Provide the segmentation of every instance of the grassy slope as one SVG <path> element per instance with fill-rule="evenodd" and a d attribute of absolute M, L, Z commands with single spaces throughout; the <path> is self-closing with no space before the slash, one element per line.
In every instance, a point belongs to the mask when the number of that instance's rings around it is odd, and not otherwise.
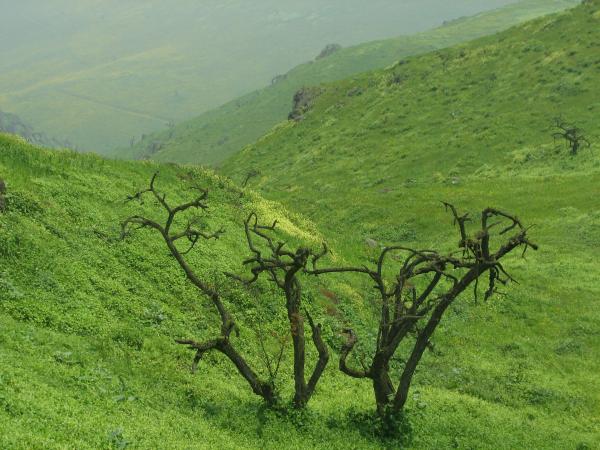
<path fill-rule="evenodd" d="M 408 59 L 406 63 L 329 86 L 302 123 L 285 123 L 226 163 L 223 171 L 240 181 L 248 170 L 259 169 L 263 174 L 251 184 L 268 197 L 283 202 L 318 223 L 325 235 L 354 236 L 354 245 L 337 242 L 346 256 L 366 253 L 365 237 L 384 242 L 418 242 L 427 246 L 437 241 L 445 217 L 438 201 L 447 199 L 472 211 L 492 204 L 516 212 L 528 223 L 536 225 L 532 232 L 543 248 L 525 262 L 514 262 L 523 284 L 497 303 L 498 313 L 482 322 L 463 320 L 468 330 L 453 330 L 449 353 L 459 352 L 456 374 L 448 373 L 445 384 L 493 403 L 524 402 L 550 413 L 558 429 L 563 420 L 582 420 L 600 443 L 599 351 L 598 331 L 600 327 L 597 249 L 600 244 L 600 163 L 598 156 L 600 96 L 597 87 L 600 82 L 600 2 L 593 1 L 556 17 L 542 18 L 495 36 L 443 51 Z M 561 113 L 587 130 L 596 145 L 573 159 L 562 145 L 553 143 L 549 129 L 553 117 Z M 504 393 L 498 399 L 493 383 L 506 383 Z M 477 359 L 469 361 L 467 354 L 477 353 Z M 549 442 L 543 448 L 562 447 Z"/>
<path fill-rule="evenodd" d="M 223 363 L 197 379 L 189 374 L 190 353 L 172 343 L 175 337 L 210 335 L 210 308 L 203 306 L 155 236 L 143 233 L 127 242 L 119 242 L 119 222 L 140 207 L 123 201 L 126 195 L 144 186 L 157 165 L 114 162 L 68 152 L 53 153 L 33 148 L 18 139 L 0 134 L 0 174 L 8 185 L 8 212 L 0 216 L 0 430 L 0 448 L 108 448 L 110 433 L 123 427 L 123 437 L 139 448 L 171 448 L 219 446 L 231 448 L 258 446 L 259 438 L 253 428 L 251 438 L 224 425 L 234 408 L 244 418 L 232 424 L 236 427 L 255 415 L 256 403 Z M 172 201 L 182 200 L 186 184 L 177 176 L 193 174 L 195 181 L 210 188 L 212 214 L 206 225 L 213 227 L 223 225 L 229 233 L 192 259 L 198 267 L 209 264 L 217 270 L 237 270 L 245 253 L 240 223 L 251 208 L 266 217 L 283 219 L 283 229 L 301 237 L 303 231 L 295 227 L 281 208 L 248 195 L 241 199 L 238 190 L 218 177 L 193 169 L 162 166 L 160 180 Z M 255 305 L 245 294 L 233 292 L 235 305 L 244 311 L 243 325 L 248 325 L 251 315 L 263 315 L 274 303 Z M 158 212 L 151 201 L 143 208 L 148 215 Z M 243 337 L 252 339 L 252 332 L 242 328 Z M 261 426 L 253 418 L 251 427 Z"/>
<path fill-rule="evenodd" d="M 518 23 L 572 6 L 578 2 L 574 0 L 524 0 L 493 11 L 454 21 L 440 28 L 410 36 L 404 36 L 393 39 L 373 42 L 341 50 L 327 58 L 298 66 L 286 74 L 286 78 L 271 86 L 244 96 L 191 120 L 178 125 L 173 129 L 150 135 L 130 149 L 119 149 L 115 153 L 122 157 L 133 158 L 148 157 L 163 161 L 188 162 L 214 165 L 256 140 L 276 124 L 286 118 L 291 109 L 291 100 L 295 92 L 303 86 L 343 79 L 357 73 L 384 67 L 408 56 L 446 47 L 500 31 Z M 160 144 L 161 150 L 152 154 L 151 147 Z"/>
<path fill-rule="evenodd" d="M 175 345 L 172 338 L 210 335 L 210 311 L 188 285 L 155 236 L 142 233 L 126 242 L 117 241 L 119 220 L 140 208 L 121 199 L 144 184 L 157 168 L 171 201 L 181 200 L 187 183 L 180 178 L 190 176 L 211 190 L 209 227 L 225 226 L 227 233 L 222 240 L 210 243 L 192 257 L 195 266 L 213 265 L 221 269 L 236 269 L 245 253 L 239 224 L 249 209 L 259 210 L 264 217 L 279 217 L 287 233 L 321 240 L 308 221 L 290 214 L 248 192 L 243 198 L 229 182 L 197 169 L 142 163 L 107 161 L 94 156 L 38 150 L 12 137 L 0 136 L 0 174 L 9 183 L 8 212 L 0 216 L 0 430 L 0 448 L 49 448 L 139 448 L 367 448 L 398 447 L 393 442 L 383 443 L 358 430 L 350 412 L 371 410 L 370 386 L 341 377 L 332 363 L 307 416 L 288 416 L 265 411 L 223 360 L 215 356 L 195 377 L 189 373 L 190 352 Z M 580 322 L 552 320 L 561 307 L 554 297 L 546 297 L 546 287 L 560 271 L 574 272 L 579 267 L 546 263 L 551 254 L 542 258 L 545 265 L 534 271 L 534 281 L 512 290 L 508 300 L 479 306 L 464 304 L 455 310 L 436 340 L 443 356 L 426 358 L 410 403 L 416 436 L 413 448 L 572 448 L 581 443 L 592 447 L 597 438 L 597 379 L 589 375 L 599 368 L 591 356 L 599 320 L 585 297 L 598 290 L 592 273 L 578 276 L 578 286 L 552 281 L 552 288 L 570 300 L 572 309 L 590 313 Z M 236 288 L 224 286 L 242 326 L 243 340 L 252 340 L 252 317 L 270 318 L 275 297 L 259 303 Z M 365 306 L 342 281 L 330 280 L 327 286 L 341 298 L 340 311 L 355 323 Z M 332 317 L 323 317 L 324 298 L 312 285 L 309 292 L 316 315 L 320 316 L 331 344 L 338 325 Z M 570 224 L 575 233 L 591 219 L 585 216 Z M 143 208 L 145 214 L 157 214 L 156 206 L 149 201 Z M 423 230 L 421 241 L 424 246 L 431 228 Z M 533 330 L 521 335 L 524 324 Z"/>

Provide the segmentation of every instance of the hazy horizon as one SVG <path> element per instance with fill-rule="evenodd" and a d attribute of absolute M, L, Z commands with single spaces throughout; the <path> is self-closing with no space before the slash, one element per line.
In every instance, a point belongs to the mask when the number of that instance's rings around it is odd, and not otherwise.
<path fill-rule="evenodd" d="M 125 143 L 132 137 L 164 127 L 167 122 L 178 122 L 201 113 L 269 83 L 273 77 L 314 58 L 325 45 L 335 43 L 345 46 L 417 32 L 440 25 L 444 21 L 514 3 L 514 0 L 462 0 L 449 3 L 445 0 L 375 0 L 367 6 L 359 0 L 337 0 L 325 3 L 317 0 L 298 1 L 264 0 L 249 3 L 238 0 L 219 1 L 109 0 L 25 0 L 13 3 L 2 0 L 0 22 L 0 110 L 16 114 L 39 130 L 60 138 L 67 138 L 83 149 L 105 150 Z M 110 127 L 105 126 L 118 114 L 125 117 Z M 56 115 L 57 109 L 73 120 L 66 121 Z"/>

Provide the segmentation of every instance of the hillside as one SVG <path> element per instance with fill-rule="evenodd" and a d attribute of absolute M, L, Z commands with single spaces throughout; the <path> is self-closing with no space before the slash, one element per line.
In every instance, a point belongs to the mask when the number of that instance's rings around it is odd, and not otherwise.
<path fill-rule="evenodd" d="M 536 20 L 497 35 L 452 48 L 402 60 L 392 67 L 321 87 L 320 94 L 302 120 L 283 122 L 259 140 L 225 162 L 222 171 L 240 183 L 251 169 L 262 173 L 251 181 L 252 186 L 309 214 L 335 226 L 352 222 L 349 215 L 365 209 L 364 218 L 390 201 L 422 189 L 454 189 L 461 191 L 489 179 L 496 182 L 518 177 L 535 182 L 542 176 L 556 174 L 578 176 L 582 164 L 594 167 L 595 152 L 583 149 L 579 158 L 569 158 L 563 143 L 552 140 L 554 118 L 560 115 L 587 131 L 593 142 L 598 132 L 597 115 L 600 108 L 600 96 L 596 87 L 600 79 L 600 61 L 598 57 L 599 15 L 594 12 L 598 2 L 588 3 L 569 12 Z M 354 211 L 341 206 L 355 204 Z"/>
<path fill-rule="evenodd" d="M 110 154 L 124 158 L 150 158 L 162 161 L 186 162 L 216 165 L 245 146 L 252 143 L 278 123 L 286 119 L 291 110 L 294 93 L 304 86 L 339 80 L 357 73 L 385 67 L 410 55 L 420 54 L 498 32 L 521 22 L 575 5 L 578 0 L 523 0 L 495 10 L 449 22 L 443 26 L 426 32 L 373 42 L 342 49 L 323 59 L 318 59 L 299 66 L 273 80 L 272 85 L 239 98 L 190 120 L 158 133 L 150 134 L 130 148 L 120 148 Z"/>
<path fill-rule="evenodd" d="M 211 331 L 211 314 L 165 252 L 158 237 L 143 233 L 120 242 L 118 222 L 141 207 L 122 199 L 146 185 L 151 174 L 160 169 L 159 183 L 173 202 L 185 199 L 190 180 L 209 188 L 210 214 L 206 223 L 208 230 L 224 226 L 227 234 L 193 254 L 191 262 L 209 277 L 213 268 L 235 270 L 247 252 L 239 225 L 248 212 L 256 209 L 264 218 L 279 218 L 287 238 L 320 243 L 321 235 L 310 222 L 245 190 L 244 195 L 230 182 L 201 169 L 143 162 L 108 161 L 95 156 L 36 149 L 13 137 L 0 136 L 0 176 L 8 183 L 7 210 L 0 219 L 0 447 L 15 449 L 48 448 L 335 448 L 398 448 L 398 444 L 378 440 L 356 421 L 372 409 L 369 386 L 341 376 L 332 362 L 316 397 L 305 415 L 265 410 L 233 373 L 229 365 L 215 357 L 192 376 L 189 351 L 174 344 L 173 338 L 207 336 Z M 594 449 L 599 441 L 597 332 L 599 328 L 597 266 L 594 249 L 599 239 L 599 214 L 592 187 L 599 181 L 598 164 L 587 162 L 548 169 L 546 163 L 530 162 L 544 177 L 517 175 L 510 190 L 501 182 L 480 179 L 459 188 L 443 185 L 413 187 L 411 198 L 395 199 L 393 205 L 402 209 L 402 221 L 387 229 L 388 238 L 425 246 L 455 239 L 449 219 L 433 200 L 445 197 L 473 210 L 491 202 L 522 212 L 524 221 L 537 224 L 534 235 L 544 248 L 524 261 L 510 260 L 523 284 L 510 286 L 507 296 L 485 304 L 461 301 L 436 336 L 436 355 L 426 356 L 409 403 L 415 438 L 410 448 L 495 448 Z M 334 350 L 340 322 L 349 317 L 364 329 L 369 309 L 363 299 L 342 281 L 327 282 L 327 297 L 320 286 L 308 286 L 314 315 L 322 320 Z M 275 296 L 265 305 L 237 287 L 222 285 L 235 301 L 230 303 L 240 319 L 242 339 L 252 339 L 254 316 L 268 328 Z M 336 252 L 351 260 L 360 260 L 369 252 L 362 239 L 386 219 L 372 216 L 368 221 L 358 217 Z M 341 302 L 334 316 L 325 315 L 332 292 Z M 533 207 L 522 193 L 529 188 L 537 200 Z M 145 214 L 159 213 L 151 201 L 142 207 Z M 341 235 L 324 235 L 332 244 L 342 240 Z M 559 192 L 560 201 L 548 207 Z"/>
<path fill-rule="evenodd" d="M 0 179 L 7 183 L 0 210 L 0 448 L 17 449 L 284 449 L 549 449 L 600 450 L 600 264 L 597 255 L 600 244 L 600 126 L 596 120 L 600 106 L 600 0 L 587 1 L 571 11 L 535 20 L 492 37 L 429 54 L 407 58 L 390 67 L 319 87 L 321 93 L 298 121 L 284 122 L 223 165 L 226 176 L 197 166 L 103 159 L 99 156 L 36 148 L 17 137 L 0 134 Z M 371 383 L 341 375 L 336 362 L 343 327 L 352 326 L 366 347 L 378 338 L 373 330 L 377 302 L 363 282 L 349 275 L 306 280 L 304 303 L 322 325 L 333 358 L 306 412 L 266 408 L 219 355 L 207 355 L 196 374 L 190 373 L 191 352 L 173 341 L 178 338 L 205 338 L 215 333 L 214 312 L 185 279 L 157 235 L 141 230 L 122 241 L 119 222 L 136 212 L 165 220 L 157 201 L 125 202 L 126 197 L 143 188 L 158 170 L 157 182 L 169 202 L 183 202 L 198 185 L 208 189 L 208 211 L 197 224 L 207 231 L 224 228 L 225 234 L 200 246 L 187 257 L 200 274 L 220 289 L 238 321 L 240 335 L 233 337 L 253 363 L 260 366 L 259 335 L 277 334 L 283 300 L 265 280 L 249 291 L 221 275 L 223 270 L 238 272 L 248 253 L 242 221 L 254 210 L 267 222 L 278 219 L 281 239 L 317 247 L 326 240 L 332 252 L 327 261 L 367 265 L 381 246 L 394 243 L 419 248 L 456 249 L 457 234 L 441 200 L 473 213 L 491 205 L 518 214 L 541 249 L 507 258 L 504 265 L 518 281 L 500 289 L 505 293 L 485 302 L 466 292 L 445 316 L 417 372 L 407 408 L 414 436 L 409 446 L 375 435 Z M 584 128 L 592 145 L 575 156 L 552 136 L 552 118 L 558 114 Z M 281 377 L 290 382 L 292 359 L 289 350 L 283 357 Z M 246 188 L 237 187 L 253 172 Z"/>
<path fill-rule="evenodd" d="M 313 57 L 328 43 L 336 42 L 346 46 L 397 35 L 401 31 L 414 32 L 434 26 L 443 20 L 503 5 L 513 0 L 455 0 L 451 5 L 445 0 L 424 0 L 419 2 L 427 12 L 414 19 L 413 5 L 391 0 L 374 0 L 366 10 L 360 0 L 331 0 L 324 8 L 321 1 L 259 0 L 251 4 L 242 0 L 216 1 L 178 0 L 177 4 L 163 0 L 55 0 L 50 3 L 44 0 L 23 0 L 2 3 L 0 18 L 0 105 L 47 135 L 65 136 L 80 149 L 101 152 L 129 144 L 132 137 L 158 130 L 170 123 L 188 119 L 264 85 L 275 75 Z"/>
<path fill-rule="evenodd" d="M 35 145 L 53 148 L 73 148 L 73 146 L 70 142 L 50 137 L 43 133 L 36 131 L 29 125 L 22 121 L 20 117 L 10 113 L 4 112 L 0 110 L 0 133 L 6 133 L 18 135 Z"/>
<path fill-rule="evenodd" d="M 134 448 L 189 448 L 191 439 L 193 448 L 235 448 L 258 447 L 264 433 L 254 430 L 264 425 L 273 449 L 281 442 L 302 442 L 301 433 L 279 435 L 279 428 L 286 423 L 277 417 L 262 417 L 272 424 L 257 423 L 256 410 L 260 404 L 232 374 L 228 363 L 207 364 L 197 376 L 190 374 L 191 353 L 174 343 L 174 339 L 211 335 L 212 312 L 184 278 L 157 237 L 143 232 L 121 242 L 119 223 L 128 216 L 140 211 L 160 218 L 160 211 L 152 201 L 143 206 L 124 201 L 126 196 L 146 186 L 151 175 L 160 168 L 159 182 L 173 203 L 188 199 L 190 186 L 200 184 L 210 190 L 210 213 L 205 224 L 208 230 L 224 227 L 226 232 L 221 239 L 206 244 L 189 259 L 207 278 L 222 270 L 237 271 L 248 251 L 243 238 L 243 219 L 254 210 L 266 220 L 279 219 L 284 235 L 311 242 L 320 237 L 309 223 L 248 192 L 241 198 L 239 189 L 215 175 L 197 169 L 141 163 L 115 162 L 69 152 L 53 152 L 34 148 L 14 137 L 0 134 L 0 177 L 7 183 L 6 212 L 0 212 L 0 430 L 0 447 L 13 449 L 52 448 L 123 448 L 127 442 Z M 252 317 L 265 315 L 279 299 L 273 296 L 271 302 L 255 304 L 248 294 L 233 286 L 229 290 L 236 300 L 231 306 L 240 317 L 242 339 L 253 342 Z M 262 321 L 262 326 L 269 328 L 274 317 Z M 240 415 L 238 420 L 230 421 L 231 410 Z M 354 437 L 369 447 L 369 440 Z M 340 437 L 332 433 L 331 443 Z"/>
<path fill-rule="evenodd" d="M 225 163 L 222 171 L 241 182 L 251 170 L 262 174 L 249 182 L 253 188 L 314 220 L 326 235 L 334 235 L 346 254 L 361 254 L 367 251 L 367 238 L 384 244 L 422 242 L 436 235 L 444 221 L 438 202 L 449 199 L 472 210 L 486 204 L 516 212 L 531 225 L 543 250 L 528 258 L 519 277 L 521 288 L 497 305 L 498 315 L 484 325 L 469 320 L 470 333 L 487 337 L 476 339 L 478 359 L 494 363 L 499 373 L 486 379 L 510 379 L 505 392 L 512 398 L 524 384 L 536 379 L 547 400 L 529 398 L 529 405 L 537 404 L 554 424 L 579 417 L 600 443 L 600 401 L 597 384 L 600 318 L 598 312 L 600 287 L 595 249 L 600 245 L 600 162 L 598 152 L 600 95 L 597 88 L 600 82 L 600 1 L 588 1 L 572 11 L 534 21 L 492 37 L 422 56 L 409 58 L 389 68 L 323 87 L 323 92 L 302 121 L 284 123 Z M 553 117 L 560 115 L 585 129 L 593 145 L 573 158 L 562 142 L 552 140 Z M 560 391 L 572 400 L 588 398 L 587 406 L 552 406 L 544 403 Z M 526 358 L 502 368 L 502 345 L 522 349 Z M 479 369 L 462 367 L 451 385 L 460 386 Z M 493 402 L 503 402 L 483 388 L 474 394 Z M 567 448 L 571 445 L 517 446 L 521 448 Z M 456 344 L 469 346 L 458 331 Z M 345 245 L 348 236 L 355 236 L 353 245 Z"/>

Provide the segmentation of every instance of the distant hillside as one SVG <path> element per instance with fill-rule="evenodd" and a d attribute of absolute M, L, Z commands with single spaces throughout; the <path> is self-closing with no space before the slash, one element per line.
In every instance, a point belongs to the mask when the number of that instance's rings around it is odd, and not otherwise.
<path fill-rule="evenodd" d="M 600 130 L 597 118 L 600 108 L 600 57 L 598 53 L 600 39 L 599 14 L 589 13 L 598 3 L 589 2 L 561 15 L 541 18 L 493 36 L 425 55 L 408 58 L 384 70 L 358 76 L 352 79 L 321 86 L 318 96 L 300 121 L 286 121 L 223 164 L 222 171 L 241 182 L 249 171 L 259 171 L 261 175 L 253 178 L 250 185 L 313 216 L 318 215 L 325 223 L 339 225 L 347 220 L 331 221 L 331 214 L 357 214 L 339 206 L 351 204 L 371 210 L 385 200 L 407 195 L 413 188 L 453 186 L 450 181 L 456 179 L 456 189 L 480 177 L 497 179 L 514 174 L 526 175 L 528 179 L 541 170 L 543 163 L 568 166 L 593 161 L 598 155 L 585 149 L 578 159 L 570 158 L 562 143 L 552 139 L 554 117 L 560 116 L 586 130 L 597 148 Z"/>
<path fill-rule="evenodd" d="M 450 22 L 439 28 L 412 36 L 404 36 L 393 39 L 373 42 L 340 50 L 328 56 L 297 67 L 289 72 L 274 78 L 271 86 L 244 96 L 191 120 L 157 133 L 145 137 L 130 148 L 119 149 L 112 154 L 125 158 L 150 158 L 163 161 L 185 162 L 215 165 L 257 139 L 278 123 L 285 120 L 292 107 L 292 98 L 295 92 L 304 86 L 342 79 L 357 73 L 384 67 L 410 55 L 420 54 L 498 32 L 518 23 L 575 5 L 579 0 L 523 0 L 496 10 Z"/>
<path fill-rule="evenodd" d="M 22 137 L 30 143 L 44 147 L 57 148 L 75 148 L 68 140 L 62 140 L 50 137 L 44 133 L 35 131 L 31 126 L 25 123 L 16 115 L 4 112 L 0 110 L 0 132 L 14 134 Z"/>
<path fill-rule="evenodd" d="M 128 145 L 132 137 L 162 129 L 171 122 L 183 121 L 265 85 L 273 76 L 313 57 L 328 43 L 338 43 L 345 46 L 392 36 L 402 32 L 414 32 L 434 26 L 444 19 L 477 12 L 509 3 L 514 0 L 421 0 L 417 3 L 392 0 L 372 0 L 366 8 L 363 0 L 258 0 L 251 2 L 244 0 L 178 0 L 174 2 L 163 0 L 21 0 L 2 3 L 0 18 L 0 104 L 42 132 L 68 137 L 79 149 L 101 152 Z"/>

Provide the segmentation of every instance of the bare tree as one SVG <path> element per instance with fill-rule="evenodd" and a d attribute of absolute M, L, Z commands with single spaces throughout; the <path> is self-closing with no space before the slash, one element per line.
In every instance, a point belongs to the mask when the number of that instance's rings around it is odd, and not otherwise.
<path fill-rule="evenodd" d="M 263 273 L 284 293 L 294 353 L 294 374 L 295 386 L 294 407 L 299 408 L 304 408 L 312 396 L 329 360 L 329 353 L 327 347 L 322 338 L 322 332 L 321 325 L 315 323 L 307 310 L 302 307 L 302 287 L 299 277 L 306 269 L 311 261 L 314 265 L 326 252 L 326 246 L 319 254 L 307 248 L 301 247 L 294 251 L 287 250 L 285 242 L 275 242 L 272 233 L 276 230 L 277 222 L 270 225 L 260 225 L 256 214 L 252 213 L 245 222 L 245 232 L 248 245 L 252 254 L 243 264 L 249 266 L 252 274 L 252 278 L 246 279 L 233 274 L 227 275 L 247 285 L 254 284 Z M 318 353 L 318 360 L 308 380 L 306 378 L 306 351 L 304 319 L 305 315 L 312 331 L 312 341 Z"/>
<path fill-rule="evenodd" d="M 361 360 L 361 368 L 352 367 L 348 359 L 359 339 L 352 329 L 345 330 L 346 342 L 341 351 L 339 365 L 341 371 L 353 378 L 372 380 L 378 415 L 384 416 L 400 412 L 404 407 L 415 371 L 426 349 L 431 347 L 431 339 L 445 312 L 464 291 L 473 285 L 477 296 L 479 279 L 486 273 L 488 278 L 485 294 L 486 300 L 495 293 L 498 285 L 514 281 L 502 265 L 501 260 L 517 248 L 523 248 L 523 253 L 529 248 L 537 249 L 536 245 L 528 241 L 527 230 L 517 217 L 492 208 L 485 209 L 481 214 L 481 226 L 474 235 L 467 235 L 468 215 L 460 215 L 452 204 L 445 204 L 452 214 L 460 233 L 459 251 L 445 256 L 434 250 L 418 250 L 400 246 L 383 248 L 374 268 L 366 267 L 338 267 L 307 270 L 309 274 L 318 275 L 349 272 L 366 275 L 374 284 L 380 304 L 378 335 L 372 358 L 368 365 Z M 403 342 L 411 342 L 409 352 L 404 361 L 399 381 L 395 387 L 390 374 L 390 366 L 400 346 Z M 493 237 L 504 239 L 495 250 L 491 249 L 492 236 L 491 231 L 503 223 L 504 227 Z M 400 261 L 395 271 L 385 268 L 389 260 Z M 502 238 L 512 230 L 516 232 L 507 238 Z"/>
<path fill-rule="evenodd" d="M 580 149 L 585 146 L 590 147 L 591 144 L 585 135 L 584 130 L 572 124 L 567 123 L 561 116 L 554 119 L 554 127 L 557 131 L 553 133 L 554 140 L 558 139 L 562 139 L 564 140 L 572 155 L 577 155 Z"/>
<path fill-rule="evenodd" d="M 206 211 L 208 207 L 207 203 L 208 191 L 201 188 L 195 188 L 198 192 L 197 196 L 189 202 L 172 207 L 166 200 L 166 195 L 158 191 L 155 186 L 157 174 L 152 177 L 149 188 L 128 197 L 129 201 L 134 200 L 142 201 L 146 195 L 152 196 L 167 213 L 165 222 L 161 223 L 142 216 L 133 216 L 126 219 L 122 224 L 122 235 L 124 239 L 132 230 L 141 229 L 151 229 L 157 231 L 161 236 L 169 250 L 170 254 L 174 257 L 190 282 L 205 296 L 210 300 L 220 316 L 220 335 L 210 340 L 199 342 L 192 340 L 176 340 L 180 344 L 186 345 L 196 352 L 192 368 L 196 371 L 198 364 L 206 353 L 213 351 L 219 352 L 226 356 L 235 366 L 240 374 L 247 382 L 255 394 L 260 396 L 269 404 L 273 404 L 276 400 L 273 384 L 269 381 L 262 380 L 236 348 L 232 341 L 232 333 L 236 328 L 235 322 L 221 298 L 221 294 L 198 275 L 185 259 L 185 255 L 192 251 L 200 241 L 219 238 L 223 233 L 222 229 L 214 233 L 207 233 L 198 229 L 193 220 L 188 220 L 186 225 L 182 228 L 175 230 L 177 218 L 182 217 L 189 211 Z M 181 250 L 179 246 L 181 241 L 188 241 L 186 250 Z"/>
<path fill-rule="evenodd" d="M 252 169 L 247 173 L 243 182 L 242 183 L 241 187 L 245 188 L 248 184 L 251 179 L 257 177 L 261 175 L 261 172 L 255 169 Z"/>

